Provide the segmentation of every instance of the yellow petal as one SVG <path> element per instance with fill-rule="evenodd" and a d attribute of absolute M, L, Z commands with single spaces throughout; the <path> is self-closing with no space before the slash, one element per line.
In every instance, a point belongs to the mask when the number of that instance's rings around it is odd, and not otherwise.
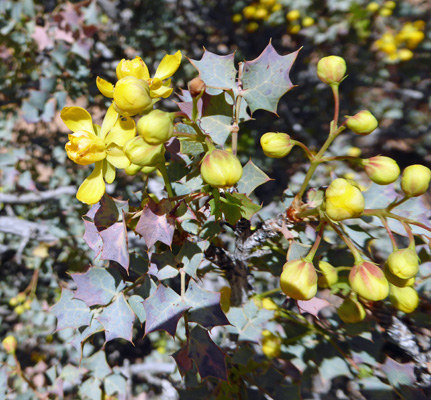
<path fill-rule="evenodd" d="M 88 178 L 84 180 L 84 181 L 79 188 L 76 196 L 78 200 L 84 203 L 89 204 L 94 204 L 98 202 L 101 198 L 105 192 L 105 183 L 103 179 L 103 162 L 101 161 L 95 164 L 95 168 Z"/>
<path fill-rule="evenodd" d="M 124 59 L 117 65 L 116 70 L 117 79 L 119 80 L 127 76 L 133 76 L 139 79 L 148 80 L 150 77 L 148 69 L 145 63 L 141 58 L 137 56 L 132 60 L 126 60 Z"/>
<path fill-rule="evenodd" d="M 152 90 L 156 90 L 160 88 L 163 84 L 163 81 L 158 78 L 153 78 L 155 79 L 152 79 L 149 85 L 150 89 Z"/>
<path fill-rule="evenodd" d="M 107 158 L 106 156 L 107 161 L 117 168 L 122 169 L 126 168 L 130 165 L 130 161 L 124 153 L 121 147 L 113 143 L 108 147 L 107 152 Z"/>
<path fill-rule="evenodd" d="M 169 97 L 172 93 L 173 92 L 173 88 L 168 88 L 164 86 L 161 86 L 159 89 L 155 90 L 150 90 L 150 95 L 153 99 L 154 98 L 160 97 L 165 98 Z"/>
<path fill-rule="evenodd" d="M 96 84 L 100 92 L 105 96 L 109 98 L 113 98 L 114 88 L 113 84 L 99 77 L 97 77 L 96 82 Z"/>
<path fill-rule="evenodd" d="M 109 184 L 113 182 L 115 178 L 116 174 L 115 168 L 112 164 L 105 160 L 105 161 L 103 164 L 103 172 L 104 180 Z"/>
<path fill-rule="evenodd" d="M 114 143 L 122 147 L 126 142 L 128 140 L 132 138 L 136 135 L 136 127 L 135 122 L 133 119 L 126 117 L 120 117 L 116 122 L 114 126 L 113 126 L 105 140 L 105 143 L 108 145 Z"/>
<path fill-rule="evenodd" d="M 90 132 L 94 133 L 92 118 L 90 114 L 84 109 L 80 107 L 64 107 L 61 112 L 61 117 L 66 126 L 73 132 L 84 131 Z"/>
<path fill-rule="evenodd" d="M 171 76 L 176 72 L 180 65 L 182 56 L 180 51 L 178 51 L 173 55 L 165 55 L 158 67 L 156 72 L 153 78 L 159 78 L 161 81 Z"/>
<path fill-rule="evenodd" d="M 111 104 L 111 105 L 108 109 L 105 115 L 100 132 L 99 137 L 104 140 L 109 132 L 115 124 L 119 118 L 119 114 L 115 111 L 113 104 Z"/>

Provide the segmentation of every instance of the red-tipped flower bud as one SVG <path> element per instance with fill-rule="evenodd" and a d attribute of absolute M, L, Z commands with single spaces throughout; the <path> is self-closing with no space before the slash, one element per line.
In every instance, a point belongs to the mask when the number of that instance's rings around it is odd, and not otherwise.
<path fill-rule="evenodd" d="M 428 189 L 430 183 L 431 177 L 431 170 L 425 166 L 416 164 L 417 165 L 411 165 L 404 169 L 401 179 L 401 187 L 405 194 L 409 196 L 416 197 L 421 195 L 425 193 Z"/>
<path fill-rule="evenodd" d="M 350 323 L 356 323 L 361 322 L 365 318 L 366 314 L 365 310 L 362 304 L 358 301 L 350 298 L 346 298 L 340 306 L 337 311 L 340 318 L 343 322 Z"/>
<path fill-rule="evenodd" d="M 344 59 L 338 56 L 328 56 L 320 59 L 317 65 L 317 74 L 320 80 L 325 83 L 329 85 L 338 85 L 344 79 L 346 71 L 346 64 Z"/>
<path fill-rule="evenodd" d="M 336 269 L 329 263 L 325 261 L 321 260 L 318 265 L 322 275 L 318 277 L 318 286 L 323 288 L 327 288 L 332 286 L 336 283 L 338 282 L 338 274 Z"/>
<path fill-rule="evenodd" d="M 240 162 L 236 156 L 224 150 L 215 149 L 206 153 L 201 165 L 201 175 L 204 181 L 214 187 L 221 188 L 226 188 L 234 186 L 241 178 L 243 170 Z"/>
<path fill-rule="evenodd" d="M 285 133 L 267 132 L 261 137 L 260 142 L 265 155 L 271 158 L 282 158 L 288 155 L 294 146 L 291 140 L 289 135 Z"/>
<path fill-rule="evenodd" d="M 288 296 L 296 300 L 308 300 L 314 297 L 317 291 L 317 274 L 312 263 L 301 260 L 293 260 L 284 264 L 282 273 L 280 277 L 280 285 L 283 292 Z"/>
<path fill-rule="evenodd" d="M 361 264 L 357 265 L 353 267 L 349 275 L 349 284 L 354 291 L 364 299 L 372 301 L 379 301 L 384 299 L 388 296 L 389 290 L 389 284 L 382 270 L 376 265 L 370 262 L 365 261 Z"/>
<path fill-rule="evenodd" d="M 157 145 L 162 144 L 169 140 L 173 136 L 174 128 L 173 123 L 174 115 L 157 109 L 152 111 L 138 120 L 137 126 L 137 130 L 139 134 L 143 137 L 146 142 L 152 145 Z"/>
<path fill-rule="evenodd" d="M 387 185 L 397 180 L 400 174 L 400 169 L 396 161 L 391 158 L 383 156 L 376 156 L 371 158 L 362 160 L 362 164 L 366 173 L 371 180 L 377 184 L 382 185 Z"/>
<path fill-rule="evenodd" d="M 415 282 L 415 277 L 412 277 L 408 279 L 403 279 L 397 276 L 391 272 L 386 262 L 385 266 L 384 271 L 385 276 L 390 284 L 400 287 L 413 286 Z"/>
<path fill-rule="evenodd" d="M 2 340 L 2 343 L 3 347 L 7 354 L 14 354 L 16 350 L 17 346 L 17 341 L 15 337 L 11 335 L 7 336 Z"/>
<path fill-rule="evenodd" d="M 336 178 L 329 186 L 326 191 L 325 198 L 325 206 L 327 215 L 334 221 L 338 221 L 350 218 L 354 218 L 361 215 L 365 206 L 365 200 L 359 188 L 354 184 L 342 178 Z"/>
<path fill-rule="evenodd" d="M 352 116 L 345 116 L 348 118 L 346 122 L 346 126 L 355 133 L 364 136 L 369 134 L 375 130 L 378 126 L 378 122 L 374 116 L 367 110 L 363 110 Z"/>
<path fill-rule="evenodd" d="M 414 311 L 417 307 L 419 303 L 419 298 L 418 294 L 415 289 L 409 286 L 401 288 L 390 284 L 390 291 L 389 298 L 394 307 L 401 311 L 406 313 L 410 313 Z"/>
<path fill-rule="evenodd" d="M 414 277 L 418 273 L 419 269 L 419 260 L 415 250 L 408 248 L 397 250 L 391 253 L 388 258 L 387 263 L 389 269 L 393 274 L 402 279 L 408 279 Z"/>
<path fill-rule="evenodd" d="M 197 77 L 193 79 L 188 83 L 188 89 L 192 97 L 197 97 L 202 91 L 206 89 L 206 86 L 204 82 L 201 78 Z"/>

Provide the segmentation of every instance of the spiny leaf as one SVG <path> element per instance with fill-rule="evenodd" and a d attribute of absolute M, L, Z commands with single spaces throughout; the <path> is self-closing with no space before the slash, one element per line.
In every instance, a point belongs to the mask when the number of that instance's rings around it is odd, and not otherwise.
<path fill-rule="evenodd" d="M 244 62 L 242 81 L 243 87 L 242 95 L 246 101 L 252 113 L 257 109 L 261 109 L 276 113 L 279 100 L 286 93 L 294 86 L 291 81 L 289 75 L 290 70 L 297 56 L 299 50 L 290 54 L 284 56 L 280 56 L 270 42 L 260 56 L 253 60 Z"/>
<path fill-rule="evenodd" d="M 94 223 L 95 222 L 84 220 L 85 232 L 83 238 L 87 244 L 94 252 L 93 259 L 96 259 L 100 254 L 103 248 L 103 242 L 98 230 Z"/>
<path fill-rule="evenodd" d="M 205 49 L 204 53 L 200 61 L 196 60 L 189 60 L 194 67 L 199 71 L 199 75 L 208 87 L 222 89 L 237 89 L 236 79 L 237 71 L 234 64 L 234 57 L 235 53 L 223 56 L 220 56 L 210 52 Z"/>
<path fill-rule="evenodd" d="M 203 259 L 205 250 L 209 247 L 209 241 L 201 241 L 196 243 L 188 241 L 187 240 L 182 247 L 176 258 L 184 264 L 183 268 L 185 272 L 193 278 L 196 279 L 196 271 Z"/>
<path fill-rule="evenodd" d="M 221 309 L 220 302 L 220 293 L 216 292 L 211 292 L 199 287 L 195 281 L 191 279 L 184 298 L 185 303 L 191 308 L 189 311 L 189 321 L 196 322 L 207 328 L 211 328 L 220 325 L 228 325 L 229 322 Z"/>
<path fill-rule="evenodd" d="M 90 309 L 83 301 L 73 298 L 74 294 L 71 290 L 63 288 L 60 301 L 51 308 L 51 312 L 57 317 L 57 331 L 67 328 L 77 329 L 82 326 L 90 325 L 92 314 Z"/>
<path fill-rule="evenodd" d="M 159 330 L 166 330 L 171 336 L 175 335 L 177 324 L 182 315 L 189 307 L 184 303 L 179 295 L 171 289 L 160 284 L 155 293 L 144 301 L 144 306 L 147 319 L 145 329 L 145 334 L 147 334 Z"/>
<path fill-rule="evenodd" d="M 98 379 L 102 380 L 108 375 L 112 373 L 112 371 L 106 360 L 106 354 L 102 349 L 91 356 L 82 360 L 82 366 L 90 371 L 90 375 Z"/>
<path fill-rule="evenodd" d="M 381 367 L 383 371 L 388 379 L 391 385 L 400 388 L 403 386 L 413 386 L 416 382 L 415 369 L 415 365 L 413 362 L 401 364 L 389 357 L 387 357 L 386 361 Z"/>
<path fill-rule="evenodd" d="M 138 318 L 141 324 L 145 322 L 146 318 L 146 315 L 145 310 L 143 304 L 144 299 L 141 296 L 137 295 L 133 295 L 129 297 L 128 302 L 130 306 Z"/>
<path fill-rule="evenodd" d="M 82 352 L 85 341 L 89 338 L 94 334 L 98 332 L 100 332 L 104 330 L 102 324 L 101 326 L 100 322 L 93 318 L 90 325 L 85 328 L 82 332 L 76 331 L 74 336 L 70 343 L 80 354 L 82 357 Z"/>
<path fill-rule="evenodd" d="M 174 218 L 169 215 L 169 209 L 163 201 L 157 204 L 151 201 L 144 208 L 136 227 L 135 231 L 143 236 L 148 248 L 155 244 L 158 240 L 169 246 L 171 245 L 175 228 Z"/>
<path fill-rule="evenodd" d="M 233 192 L 235 193 L 229 194 L 230 193 L 225 193 L 226 197 L 227 198 L 233 202 L 233 199 L 239 201 L 239 208 L 241 216 L 242 217 L 249 220 L 253 217 L 252 216 L 262 208 L 260 205 L 256 204 L 249 198 L 244 194 Z"/>
<path fill-rule="evenodd" d="M 188 355 L 189 351 L 189 347 L 187 343 L 186 345 L 174 353 L 172 355 L 178 367 L 180 373 L 182 377 L 184 377 L 186 373 L 192 369 L 193 367 L 193 362 L 191 358 L 190 359 Z"/>
<path fill-rule="evenodd" d="M 171 251 L 166 251 L 162 253 L 152 253 L 150 266 L 148 272 L 151 275 L 155 276 L 159 281 L 161 280 L 173 278 L 179 274 L 179 271 L 177 267 L 178 262 L 176 261 L 175 257 Z"/>
<path fill-rule="evenodd" d="M 100 232 L 100 235 L 104 244 L 101 255 L 101 259 L 106 260 L 110 260 L 118 262 L 127 272 L 128 270 L 130 261 L 128 249 L 128 241 L 127 230 L 126 225 L 124 220 L 120 222 L 117 222 Z"/>
<path fill-rule="evenodd" d="M 116 299 L 116 300 L 104 309 L 98 317 L 96 317 L 103 326 L 105 330 L 105 340 L 107 342 L 116 338 L 122 338 L 128 341 L 132 342 L 132 338 L 133 324 L 135 320 L 135 315 L 126 301 L 122 292 Z"/>
<path fill-rule="evenodd" d="M 223 352 L 212 340 L 206 330 L 198 325 L 196 325 L 190 333 L 190 344 L 188 356 L 194 361 L 198 369 L 200 375 L 202 379 L 210 376 L 227 381 L 227 371 L 225 359 L 226 356 Z"/>
<path fill-rule="evenodd" d="M 90 267 L 87 272 L 74 274 L 71 275 L 77 286 L 77 289 L 74 294 L 75 298 L 83 301 L 90 307 L 98 304 L 105 305 L 109 303 L 113 297 L 123 289 L 125 285 L 122 281 L 118 282 L 119 278 L 117 275 L 117 281 L 114 276 L 115 272 L 101 267 Z"/>
<path fill-rule="evenodd" d="M 250 159 L 243 169 L 243 174 L 240 180 L 237 185 L 238 191 L 240 193 L 244 193 L 248 196 L 259 186 L 271 180 L 268 176 L 253 163 Z"/>

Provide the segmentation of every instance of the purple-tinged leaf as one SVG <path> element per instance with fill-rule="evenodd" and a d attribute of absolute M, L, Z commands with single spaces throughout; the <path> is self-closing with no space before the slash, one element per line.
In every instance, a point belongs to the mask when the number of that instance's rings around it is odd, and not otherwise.
<path fill-rule="evenodd" d="M 262 53 L 254 60 L 244 62 L 242 79 L 243 89 L 241 93 L 250 108 L 252 113 L 258 109 L 261 109 L 276 113 L 279 100 L 286 93 L 294 86 L 290 80 L 289 73 L 299 51 L 294 52 L 284 56 L 280 56 L 270 42 Z"/>
<path fill-rule="evenodd" d="M 401 364 L 389 357 L 387 357 L 386 361 L 381 367 L 391 385 L 399 388 L 403 386 L 413 386 L 416 382 L 416 376 L 414 370 L 416 365 L 412 362 Z"/>
<path fill-rule="evenodd" d="M 117 208 L 113 198 L 110 196 L 105 194 L 100 201 L 100 206 L 96 212 L 94 216 L 94 222 L 98 230 L 100 231 L 109 227 L 118 221 L 120 214 L 118 208 Z"/>
<path fill-rule="evenodd" d="M 150 265 L 148 271 L 149 274 L 156 277 L 160 281 L 166 279 L 170 279 L 178 275 L 179 273 L 177 266 L 178 263 L 175 258 L 171 251 L 166 251 L 162 253 L 152 253 Z"/>
<path fill-rule="evenodd" d="M 91 267 L 84 273 L 77 273 L 71 275 L 77 286 L 77 289 L 74 294 L 74 298 L 84 301 L 88 307 L 96 305 L 105 305 L 109 303 L 115 295 L 117 295 L 125 286 L 124 282 L 120 281 L 118 284 L 118 276 L 116 280 L 114 275 L 114 271 L 118 273 L 116 270 L 109 270 L 105 268 L 97 267 Z"/>
<path fill-rule="evenodd" d="M 90 325 L 92 314 L 90 308 L 82 301 L 74 298 L 74 294 L 71 290 L 63 288 L 60 301 L 51 308 L 51 312 L 57 317 L 57 326 L 56 331 L 68 328 L 78 329 L 80 327 Z"/>
<path fill-rule="evenodd" d="M 100 254 L 102 250 L 103 246 L 103 242 L 99 232 L 97 228 L 94 223 L 95 222 L 84 220 L 85 232 L 83 238 L 84 240 L 94 253 L 93 259 L 96 259 Z"/>
<path fill-rule="evenodd" d="M 322 309 L 326 307 L 332 305 L 326 300 L 315 297 L 310 300 L 305 301 L 299 300 L 297 302 L 298 310 L 299 308 L 300 313 L 308 313 L 319 319 L 318 314 Z"/>
<path fill-rule="evenodd" d="M 158 204 L 151 202 L 145 206 L 137 224 L 135 231 L 143 237 L 148 247 L 149 248 L 159 240 L 169 246 L 171 245 L 175 228 L 175 220 L 169 213 L 170 209 L 163 201 Z"/>
<path fill-rule="evenodd" d="M 198 325 L 196 325 L 190 333 L 190 344 L 188 356 L 194 361 L 198 369 L 200 375 L 202 379 L 210 376 L 227 381 L 227 371 L 225 359 L 226 355 L 212 340 L 206 330 Z"/>
<path fill-rule="evenodd" d="M 93 220 L 94 220 L 95 216 L 97 212 L 100 209 L 101 205 L 99 201 L 98 203 L 94 204 L 85 215 L 85 217 L 89 218 Z"/>
<path fill-rule="evenodd" d="M 136 317 L 132 310 L 126 301 L 123 294 L 121 293 L 112 304 L 106 307 L 96 319 L 102 324 L 105 330 L 105 340 L 107 342 L 116 338 L 122 338 L 128 341 L 132 342 L 132 338 L 133 324 Z"/>
<path fill-rule="evenodd" d="M 186 241 L 177 256 L 177 260 L 183 263 L 183 268 L 185 272 L 193 278 L 197 280 L 196 272 L 198 268 L 203 260 L 205 252 L 209 246 L 209 241 L 201 241 L 196 243 L 188 241 Z"/>
<path fill-rule="evenodd" d="M 82 332 L 76 330 L 72 340 L 71 339 L 70 343 L 81 355 L 82 357 L 82 352 L 85 341 L 89 338 L 94 334 L 98 332 L 102 332 L 104 330 L 102 324 L 101 326 L 100 322 L 93 318 L 90 325 L 85 328 Z"/>
<path fill-rule="evenodd" d="M 229 322 L 222 310 L 220 304 L 220 292 L 211 292 L 199 287 L 195 281 L 191 280 L 184 297 L 185 304 L 190 307 L 189 314 L 189 320 L 210 329 L 215 326 L 224 325 L 229 325 Z"/>
<path fill-rule="evenodd" d="M 184 312 L 190 307 L 184 303 L 184 302 L 178 294 L 171 289 L 160 284 L 155 293 L 144 301 L 144 306 L 147 319 L 145 329 L 145 335 L 158 330 L 164 330 L 172 336 L 175 335 L 177 325 Z"/>
<path fill-rule="evenodd" d="M 110 260 L 118 262 L 127 272 L 128 270 L 130 261 L 128 249 L 128 240 L 126 224 L 125 224 L 124 220 L 120 222 L 117 222 L 100 232 L 101 237 L 103 242 L 103 247 L 101 255 L 101 259 L 106 260 Z"/>
<path fill-rule="evenodd" d="M 268 176 L 253 163 L 250 159 L 243 169 L 243 174 L 240 180 L 237 185 L 238 191 L 240 193 L 244 193 L 248 196 L 259 186 L 271 180 Z"/>
<path fill-rule="evenodd" d="M 188 356 L 189 351 L 189 347 L 186 343 L 186 345 L 173 354 L 172 355 L 178 367 L 180 373 L 182 377 L 184 377 L 186 373 L 192 369 L 193 367 L 193 363 L 192 359 Z"/>
<path fill-rule="evenodd" d="M 199 76 L 205 83 L 207 87 L 219 89 L 236 89 L 237 87 L 236 79 L 237 71 L 234 62 L 234 57 L 235 53 L 223 56 L 218 55 L 210 52 L 205 49 L 204 53 L 200 61 L 196 60 L 189 60 L 194 67 L 199 71 Z"/>

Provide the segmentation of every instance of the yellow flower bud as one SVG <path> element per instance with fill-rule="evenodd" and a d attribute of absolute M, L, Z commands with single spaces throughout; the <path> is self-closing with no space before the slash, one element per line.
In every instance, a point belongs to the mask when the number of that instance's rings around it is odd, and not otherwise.
<path fill-rule="evenodd" d="M 287 20 L 292 22 L 298 20 L 300 17 L 300 11 L 298 10 L 291 10 L 286 14 L 286 18 Z"/>
<path fill-rule="evenodd" d="M 390 284 L 390 291 L 389 298 L 394 307 L 401 311 L 406 313 L 410 313 L 414 311 L 417 307 L 419 303 L 419 298 L 418 294 L 415 289 L 409 286 L 405 287 L 398 287 Z"/>
<path fill-rule="evenodd" d="M 17 341 L 15 337 L 11 335 L 7 335 L 2 341 L 2 343 L 3 347 L 7 354 L 14 354 L 16 350 L 17 346 Z"/>
<path fill-rule="evenodd" d="M 270 298 L 267 297 L 262 299 L 262 306 L 264 309 L 271 310 L 278 310 L 279 308 L 277 304 Z"/>
<path fill-rule="evenodd" d="M 393 274 L 402 279 L 409 279 L 413 277 L 418 273 L 419 269 L 419 259 L 414 249 L 406 248 L 404 249 L 400 249 L 393 252 L 389 255 L 387 262 L 388 268 Z"/>
<path fill-rule="evenodd" d="M 353 147 L 349 147 L 349 149 L 347 151 L 347 155 L 353 157 L 360 157 L 362 152 L 360 148 L 352 146 Z"/>
<path fill-rule="evenodd" d="M 396 7 L 396 2 L 394 1 L 386 1 L 383 3 L 383 7 L 385 7 L 392 10 L 393 9 Z"/>
<path fill-rule="evenodd" d="M 283 292 L 288 296 L 296 300 L 308 300 L 314 297 L 317 291 L 317 274 L 312 263 L 300 260 L 293 260 L 284 264 L 282 273 L 280 277 L 280 286 Z"/>
<path fill-rule="evenodd" d="M 321 260 L 318 265 L 322 275 L 318 277 L 318 286 L 323 288 L 327 288 L 332 286 L 336 283 L 338 282 L 338 274 L 336 269 L 329 263 L 325 261 Z"/>
<path fill-rule="evenodd" d="M 106 146 L 104 141 L 93 133 L 85 131 L 79 131 L 68 135 L 69 141 L 65 146 L 66 151 L 69 158 L 76 163 L 80 165 L 88 165 L 102 160 L 106 158 Z"/>
<path fill-rule="evenodd" d="M 431 177 L 431 170 L 423 165 L 415 164 L 408 167 L 404 169 L 401 179 L 401 187 L 405 194 L 409 196 L 414 197 L 420 196 L 425 193 L 428 189 L 430 183 Z"/>
<path fill-rule="evenodd" d="M 139 134 L 143 137 L 146 142 L 152 145 L 157 145 L 162 144 L 169 140 L 173 135 L 174 130 L 173 121 L 173 114 L 162 111 L 157 109 L 152 111 L 138 120 L 137 126 L 137 130 Z"/>
<path fill-rule="evenodd" d="M 363 159 L 362 164 L 366 173 L 371 180 L 376 183 L 380 185 L 386 185 L 392 183 L 397 180 L 400 174 L 400 169 L 396 161 L 389 157 L 383 156 L 376 156 L 369 159 Z"/>
<path fill-rule="evenodd" d="M 234 14 L 232 17 L 232 22 L 237 23 L 241 22 L 243 18 L 242 15 L 237 13 L 238 14 Z"/>
<path fill-rule="evenodd" d="M 14 308 L 14 312 L 18 315 L 22 315 L 25 311 L 25 307 L 23 305 L 19 305 Z"/>
<path fill-rule="evenodd" d="M 387 8 L 383 8 L 379 11 L 379 15 L 385 17 L 392 15 L 393 11 L 391 9 Z"/>
<path fill-rule="evenodd" d="M 343 178 L 336 178 L 329 186 L 326 191 L 325 198 L 325 206 L 327 215 L 334 221 L 338 221 L 350 218 L 359 217 L 363 212 L 365 205 L 365 200 L 359 188 Z"/>
<path fill-rule="evenodd" d="M 376 12 L 379 8 L 379 4 L 375 2 L 372 2 L 367 5 L 366 9 L 371 12 Z"/>
<path fill-rule="evenodd" d="M 413 53 L 411 50 L 407 49 L 400 49 L 397 53 L 398 58 L 402 61 L 408 61 L 413 58 Z"/>
<path fill-rule="evenodd" d="M 400 287 L 413 286 L 415 282 L 415 277 L 412 277 L 408 279 L 403 279 L 393 274 L 390 270 L 386 262 L 384 270 L 385 276 L 390 284 Z"/>
<path fill-rule="evenodd" d="M 302 21 L 302 26 L 306 28 L 311 26 L 314 25 L 315 21 L 312 17 L 305 17 Z"/>
<path fill-rule="evenodd" d="M 135 164 L 132 163 L 127 167 L 125 169 L 126 174 L 131 176 L 135 175 L 139 172 L 141 171 L 142 166 Z"/>
<path fill-rule="evenodd" d="M 253 19 L 256 11 L 256 8 L 253 6 L 252 5 L 244 7 L 243 12 L 244 17 L 248 19 Z"/>
<path fill-rule="evenodd" d="M 263 330 L 262 333 L 263 338 L 262 339 L 262 352 L 269 358 L 274 358 L 279 356 L 281 351 L 281 339 L 268 330 Z"/>
<path fill-rule="evenodd" d="M 261 137 L 260 142 L 265 155 L 271 158 L 282 158 L 288 155 L 294 146 L 292 143 L 289 135 L 285 133 L 267 132 Z"/>
<path fill-rule="evenodd" d="M 264 20 L 268 18 L 268 11 L 266 9 L 262 7 L 258 7 L 254 15 L 255 18 L 258 19 Z"/>
<path fill-rule="evenodd" d="M 158 168 L 155 166 L 144 166 L 141 170 L 142 173 L 146 175 L 147 175 L 155 171 Z"/>
<path fill-rule="evenodd" d="M 220 289 L 220 305 L 223 312 L 226 313 L 229 311 L 231 304 L 231 289 L 229 286 L 225 286 Z"/>
<path fill-rule="evenodd" d="M 240 162 L 236 156 L 224 150 L 214 149 L 206 154 L 202 161 L 201 168 L 201 175 L 204 181 L 214 187 L 221 188 L 226 188 L 234 186 L 241 178 L 243 170 Z"/>
<path fill-rule="evenodd" d="M 317 74 L 320 80 L 325 83 L 329 85 L 338 85 L 344 79 L 346 71 L 346 65 L 345 60 L 341 57 L 332 55 L 320 59 L 317 65 Z"/>
<path fill-rule="evenodd" d="M 414 49 L 424 40 L 425 36 L 425 35 L 423 32 L 419 31 L 414 31 L 410 33 L 407 38 L 407 47 L 410 49 Z"/>
<path fill-rule="evenodd" d="M 142 137 L 138 136 L 127 141 L 122 149 L 131 163 L 141 166 L 156 166 L 162 162 L 164 162 L 164 157 L 165 149 L 163 145 L 151 145 L 146 142 Z"/>
<path fill-rule="evenodd" d="M 141 113 L 152 106 L 152 99 L 150 95 L 150 90 L 147 82 L 141 79 L 139 79 L 133 76 L 126 76 L 118 81 L 115 86 L 113 95 L 114 101 L 114 107 L 116 111 L 122 115 L 131 116 Z"/>
<path fill-rule="evenodd" d="M 346 126 L 355 133 L 364 136 L 369 134 L 374 131 L 378 127 L 378 123 L 375 117 L 367 110 L 363 110 L 352 116 L 346 116 L 347 120 L 346 122 Z"/>
<path fill-rule="evenodd" d="M 292 26 L 288 28 L 288 32 L 291 34 L 296 34 L 300 31 L 301 27 L 299 24 L 296 24 L 292 25 Z"/>
<path fill-rule="evenodd" d="M 246 28 L 245 28 L 248 33 L 252 33 L 259 29 L 259 24 L 253 20 L 246 25 Z"/>
<path fill-rule="evenodd" d="M 343 322 L 350 323 L 356 323 L 361 322 L 365 318 L 366 314 L 365 310 L 362 304 L 358 301 L 350 298 L 346 298 L 340 306 L 337 311 L 340 318 Z"/>
<path fill-rule="evenodd" d="M 370 262 L 365 261 L 361 264 L 357 265 L 353 267 L 349 275 L 349 284 L 354 291 L 364 299 L 372 301 L 379 301 L 384 299 L 388 296 L 389 290 L 389 284 L 382 270 L 376 265 Z"/>

